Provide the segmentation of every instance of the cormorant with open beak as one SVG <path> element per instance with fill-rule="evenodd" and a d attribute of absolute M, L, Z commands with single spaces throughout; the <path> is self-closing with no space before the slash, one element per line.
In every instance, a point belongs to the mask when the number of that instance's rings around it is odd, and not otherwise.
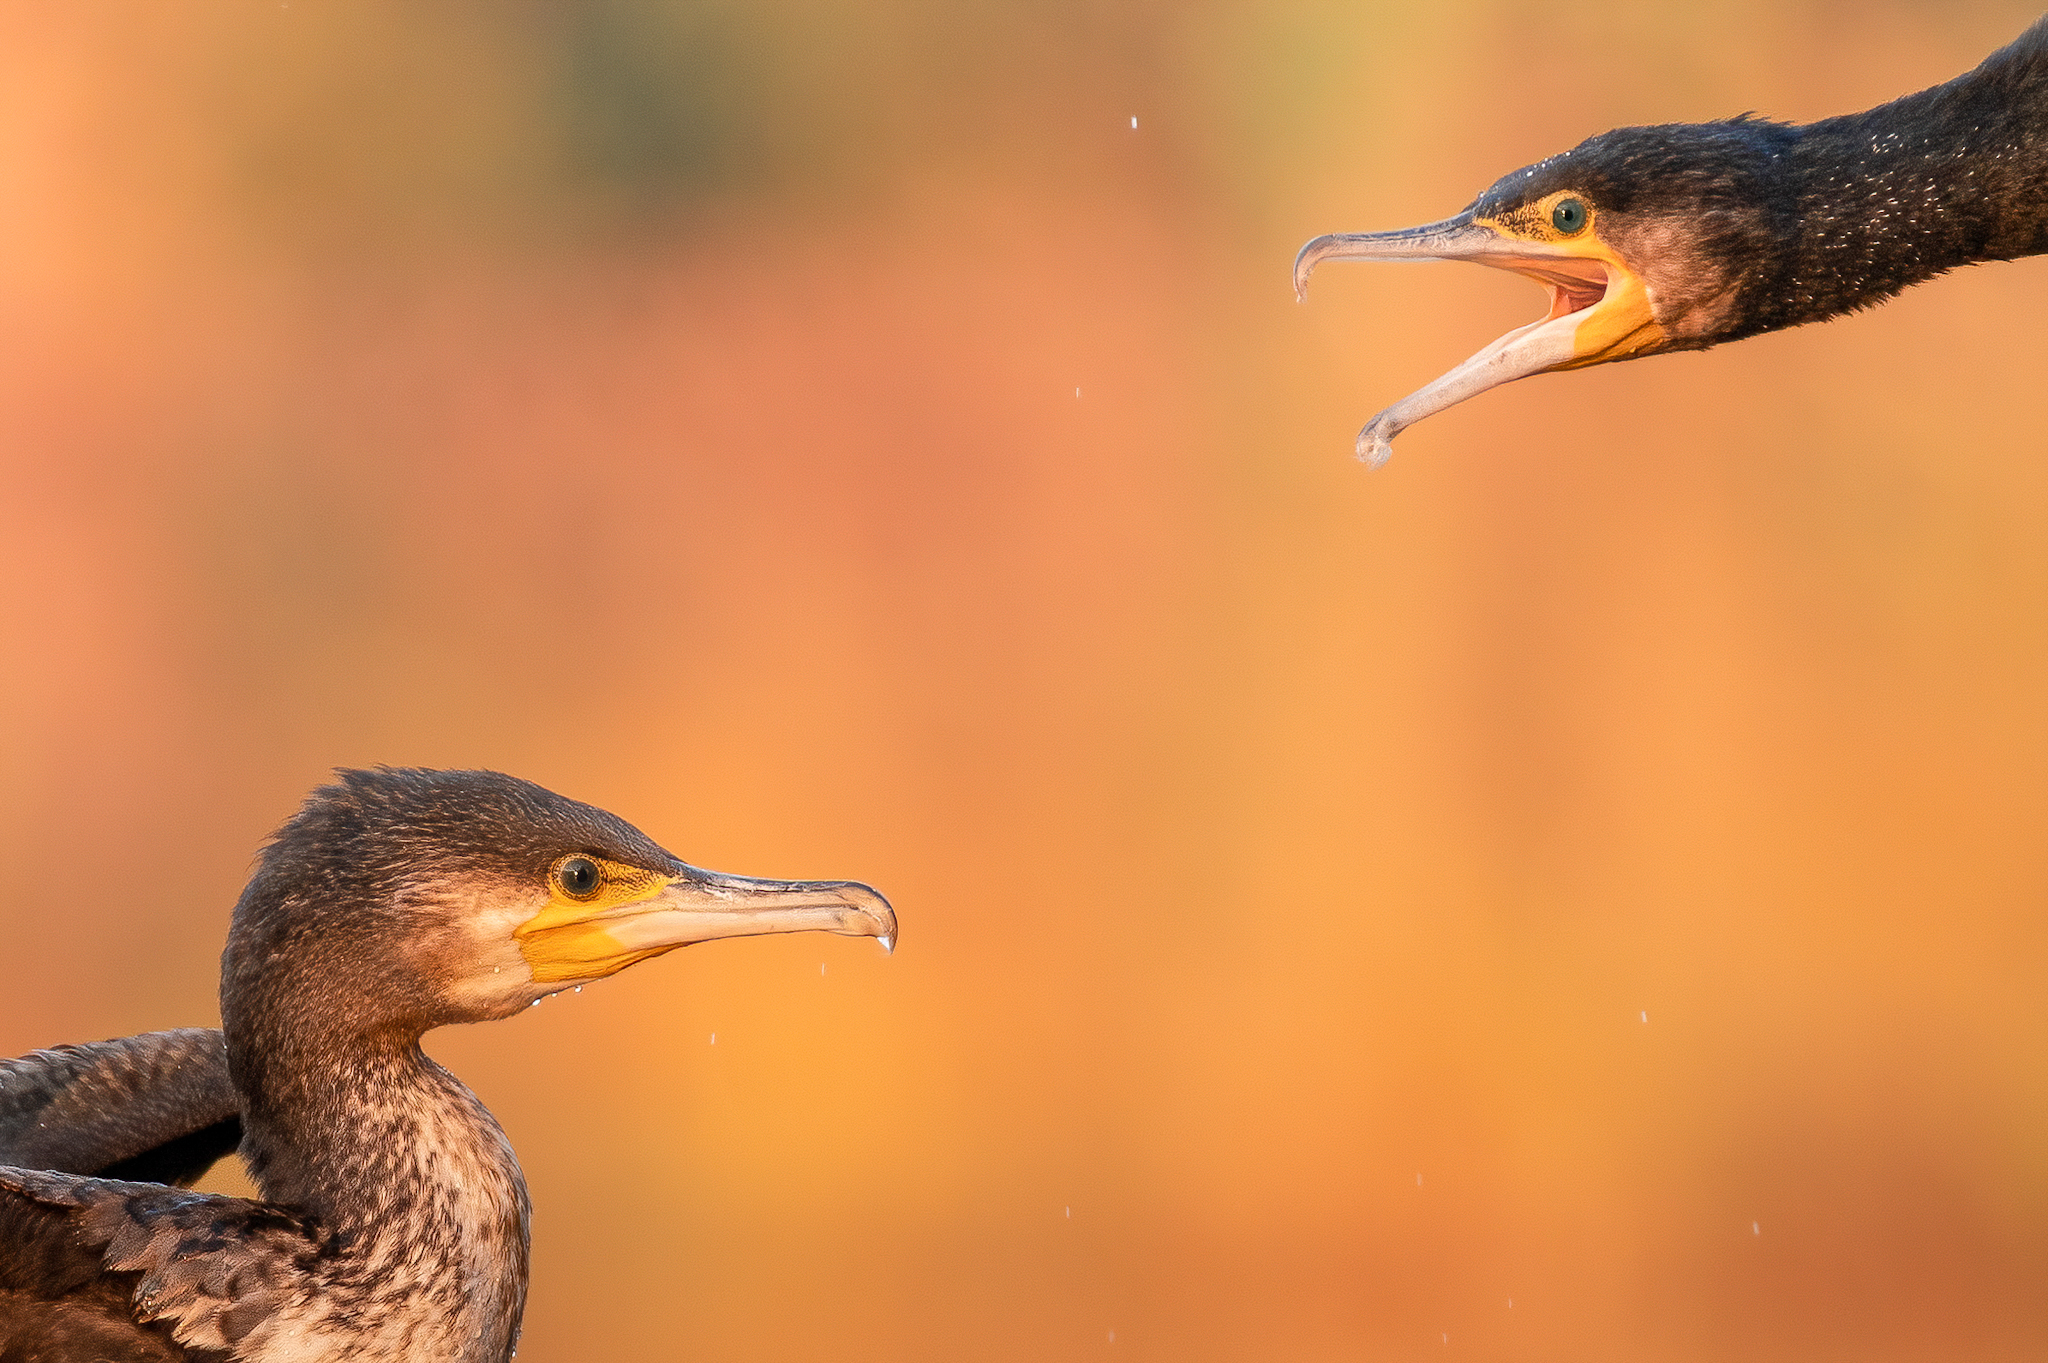
<path fill-rule="evenodd" d="M 1453 219 L 1401 231 L 1320 236 L 1305 245 L 1294 264 L 1296 292 L 1304 297 L 1311 271 L 1328 260 L 1468 260 L 1525 275 L 1549 289 L 1547 316 L 1504 335 L 1443 376 L 1373 417 L 1357 437 L 1357 455 L 1374 466 L 1386 461 L 1399 431 L 1484 390 L 1529 375 L 1712 345 L 1877 305 L 1906 287 L 1962 265 L 2048 252 L 2048 17 L 1972 71 L 1952 81 L 1861 113 L 1795 126 L 1744 116 L 1719 122 L 1619 128 L 1502 178 Z"/>

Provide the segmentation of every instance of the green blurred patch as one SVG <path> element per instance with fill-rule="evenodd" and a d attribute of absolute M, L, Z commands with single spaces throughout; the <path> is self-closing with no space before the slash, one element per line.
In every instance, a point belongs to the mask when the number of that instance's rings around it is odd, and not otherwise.
<path fill-rule="evenodd" d="M 579 5 L 558 21 L 549 54 L 553 72 L 544 112 L 555 128 L 564 189 L 598 189 L 627 211 L 665 213 L 759 175 L 772 159 L 769 43 L 749 25 L 745 9 L 629 0 L 599 0 Z"/>
<path fill-rule="evenodd" d="M 802 125 L 777 72 L 791 37 L 745 5 L 651 0 L 581 0 L 574 4 L 450 4 L 407 6 L 388 1 L 347 6 L 291 5 L 248 12 L 188 48 L 199 65 L 186 89 L 209 129 L 201 139 L 221 156 L 228 195 L 250 215 L 259 237 L 289 249 L 348 252 L 383 241 L 442 236 L 487 240 L 575 234 L 611 222 L 668 221 L 718 196 L 775 179 L 790 142 L 776 130 Z"/>
<path fill-rule="evenodd" d="M 192 65 L 170 81 L 203 119 L 193 145 L 222 166 L 229 198 L 249 216 L 262 243 L 341 262 L 398 241 L 557 239 L 682 226 L 733 197 L 799 199 L 845 212 L 897 177 L 939 165 L 1025 164 L 1066 179 L 1081 160 L 1129 153 L 1132 114 L 1166 112 L 1177 25 L 1143 5 L 1107 11 L 1081 0 L 969 0 L 955 5 L 929 0 L 526 0 L 281 2 L 206 12 L 213 27 L 165 36 Z M 1167 117 L 1148 129 L 1148 146 L 1186 119 Z"/>

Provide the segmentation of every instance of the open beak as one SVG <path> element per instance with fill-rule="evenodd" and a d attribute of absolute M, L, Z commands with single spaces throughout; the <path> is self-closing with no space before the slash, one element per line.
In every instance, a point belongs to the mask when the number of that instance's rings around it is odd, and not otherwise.
<path fill-rule="evenodd" d="M 1388 261 L 1466 260 L 1519 273 L 1544 285 L 1551 296 L 1548 315 L 1498 338 L 1460 365 L 1373 417 L 1358 435 L 1356 455 L 1375 468 L 1391 456 L 1391 440 L 1404 428 L 1492 387 L 1547 370 L 1575 368 L 1626 357 L 1657 346 L 1663 339 L 1638 276 L 1593 231 L 1555 242 L 1532 241 L 1505 233 L 1467 212 L 1439 223 L 1385 233 L 1324 235 L 1307 243 L 1296 258 L 1293 276 L 1298 297 L 1305 297 L 1309 276 L 1318 264 L 1335 258 Z"/>
<path fill-rule="evenodd" d="M 887 900 L 870 886 L 852 881 L 801 882 L 757 879 L 688 868 L 650 895 L 621 904 L 553 905 L 514 931 L 537 984 L 583 981 L 610 975 L 639 961 L 682 946 L 721 938 L 808 931 L 876 937 L 891 952 L 897 937 L 896 915 Z"/>

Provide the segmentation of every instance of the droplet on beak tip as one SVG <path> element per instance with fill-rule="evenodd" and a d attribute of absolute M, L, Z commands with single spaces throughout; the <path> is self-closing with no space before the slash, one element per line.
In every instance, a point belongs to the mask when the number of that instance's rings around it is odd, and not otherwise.
<path fill-rule="evenodd" d="M 882 935 L 877 938 L 885 954 L 893 955 L 894 944 L 893 938 L 887 935 Z"/>

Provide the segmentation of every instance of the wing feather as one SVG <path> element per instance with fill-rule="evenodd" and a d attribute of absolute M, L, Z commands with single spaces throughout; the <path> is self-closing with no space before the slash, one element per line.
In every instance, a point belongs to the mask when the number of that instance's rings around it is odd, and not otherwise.
<path fill-rule="evenodd" d="M 185 1028 L 38 1051 L 18 1059 L 0 1060 L 0 1165 L 147 1182 L 189 1184 L 240 1143 L 239 1101 L 228 1074 L 224 1041 L 217 1028 Z"/>
<path fill-rule="evenodd" d="M 164 1357 L 227 1361 L 241 1342 L 277 1319 L 277 1312 L 312 1300 L 314 1268 L 326 1249 L 326 1236 L 302 1217 L 272 1204 L 145 1184 L 87 1178 L 47 1171 L 0 1169 L 0 1359 L 6 1359 L 7 1312 L 26 1322 L 89 1311 L 111 1328 L 123 1314 L 137 1339 L 173 1342 L 181 1351 Z M 136 1351 L 137 1360 L 159 1356 Z"/>

